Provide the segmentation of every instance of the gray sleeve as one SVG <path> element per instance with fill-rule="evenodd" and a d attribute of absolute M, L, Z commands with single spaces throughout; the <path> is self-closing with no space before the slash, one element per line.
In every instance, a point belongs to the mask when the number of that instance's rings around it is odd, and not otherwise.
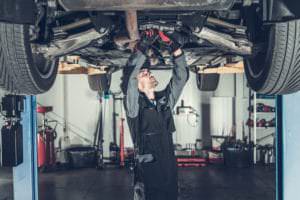
<path fill-rule="evenodd" d="M 137 76 L 146 59 L 145 55 L 144 55 L 139 51 L 132 55 L 127 64 L 127 67 L 135 67 L 129 76 L 128 84 L 126 94 L 126 98 L 127 116 L 131 118 L 137 117 L 139 110 L 139 106 L 138 102 L 139 96 L 138 85 Z"/>
<path fill-rule="evenodd" d="M 174 67 L 172 77 L 166 89 L 167 89 L 167 94 L 169 95 L 168 100 L 169 106 L 173 109 L 175 106 L 178 100 L 185 85 L 189 78 L 189 72 L 185 56 L 183 55 L 181 55 L 181 56 L 175 59 L 174 60 Z"/>

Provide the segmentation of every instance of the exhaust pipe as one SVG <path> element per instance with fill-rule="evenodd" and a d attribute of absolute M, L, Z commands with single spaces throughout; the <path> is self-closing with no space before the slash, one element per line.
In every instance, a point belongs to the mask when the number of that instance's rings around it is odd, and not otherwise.
<path fill-rule="evenodd" d="M 87 30 L 87 31 L 68 36 L 67 38 L 61 39 L 54 41 L 48 46 L 41 46 L 37 48 L 38 52 L 43 53 L 45 57 L 56 57 L 63 56 L 88 46 L 94 41 L 98 41 L 101 42 L 101 38 L 109 34 L 109 30 L 104 28 L 97 31 L 94 29 Z M 140 39 L 137 18 L 137 14 L 136 10 L 128 10 L 125 12 L 126 20 L 126 25 L 129 37 L 130 38 L 116 38 L 115 41 L 118 45 L 124 46 L 126 44 L 131 43 Z M 60 27 L 57 27 L 52 31 L 57 32 L 62 32 L 83 26 L 91 23 L 92 21 L 88 18 L 87 18 L 80 21 Z"/>
<path fill-rule="evenodd" d="M 225 50 L 242 55 L 251 55 L 252 53 L 253 43 L 249 41 L 246 37 L 244 38 L 236 38 L 228 34 L 219 32 L 216 31 L 206 27 L 193 27 L 192 26 L 193 30 L 192 34 L 196 36 L 196 38 L 197 38 L 195 42 L 202 43 L 204 39 L 205 40 L 218 47 L 220 47 Z M 140 28 L 141 30 L 154 29 L 156 29 L 162 31 L 168 31 L 172 32 L 177 30 L 181 28 L 179 27 L 162 24 L 156 23 L 150 23 L 152 22 L 141 25 Z M 226 24 L 226 26 L 231 26 L 229 27 L 238 29 L 237 32 L 241 33 L 245 32 L 243 27 L 242 26 L 238 27 L 232 24 Z"/>
<path fill-rule="evenodd" d="M 126 49 L 125 46 L 129 44 L 128 48 L 131 49 L 135 48 L 131 45 L 135 45 L 132 43 L 140 39 L 139 29 L 138 25 L 137 12 L 136 10 L 126 10 L 125 13 L 126 27 L 129 37 L 116 37 L 115 36 L 114 41 L 118 47 L 119 46 L 122 49 Z"/>
<path fill-rule="evenodd" d="M 125 11 L 126 21 L 126 27 L 129 34 L 129 36 L 130 40 L 135 41 L 139 40 L 140 39 L 138 26 L 137 15 L 137 11 L 135 10 L 127 10 L 129 11 Z"/>
<path fill-rule="evenodd" d="M 247 39 L 235 38 L 228 34 L 217 32 L 206 27 L 201 28 L 203 29 L 197 28 L 192 33 L 200 39 L 206 40 L 215 45 L 226 49 L 232 52 L 236 53 L 240 55 L 250 55 L 252 54 L 252 50 L 253 44 L 249 41 Z"/>
<path fill-rule="evenodd" d="M 94 29 L 91 29 L 84 32 L 73 35 L 70 36 L 65 39 L 62 39 L 55 41 L 48 46 L 41 46 L 38 48 L 38 52 L 43 53 L 45 57 L 51 58 L 52 57 L 57 57 L 61 56 L 66 55 L 75 51 L 83 48 L 88 46 L 89 45 L 94 41 L 99 40 L 99 41 L 110 32 L 107 30 L 102 31 L 104 32 L 99 32 Z"/>

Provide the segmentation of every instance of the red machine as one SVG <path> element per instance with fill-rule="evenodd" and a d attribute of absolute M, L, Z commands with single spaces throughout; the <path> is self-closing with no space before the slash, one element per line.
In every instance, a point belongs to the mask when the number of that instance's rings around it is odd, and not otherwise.
<path fill-rule="evenodd" d="M 38 167 L 44 171 L 46 171 L 50 170 L 54 168 L 56 163 L 55 148 L 55 147 L 54 143 L 57 136 L 56 132 L 55 130 L 57 125 L 57 121 L 53 120 L 49 121 L 46 117 L 46 113 L 50 112 L 54 109 L 52 107 L 48 107 L 40 106 L 37 109 L 37 113 L 39 113 L 43 115 L 43 122 L 41 126 L 39 126 L 38 137 Z M 49 124 L 50 123 L 55 123 L 55 125 L 53 129 Z"/>
<path fill-rule="evenodd" d="M 125 157 L 124 153 L 125 155 L 124 148 L 124 123 L 125 119 L 123 118 L 121 118 L 120 125 L 120 166 L 123 167 L 125 166 Z"/>

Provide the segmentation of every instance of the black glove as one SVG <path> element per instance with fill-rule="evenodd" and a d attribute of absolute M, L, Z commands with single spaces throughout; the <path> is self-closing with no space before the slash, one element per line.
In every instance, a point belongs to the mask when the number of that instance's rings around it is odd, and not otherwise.
<path fill-rule="evenodd" d="M 169 36 L 172 40 L 177 42 L 178 44 L 179 46 L 180 44 L 180 48 L 182 47 L 189 42 L 190 42 L 191 34 L 189 34 L 185 32 L 175 32 L 171 34 L 169 35 L 171 36 Z"/>
<path fill-rule="evenodd" d="M 142 40 L 141 40 L 137 43 L 136 47 L 136 51 L 137 50 L 141 51 L 144 55 L 146 55 L 149 49 L 150 48 L 148 43 L 146 41 Z"/>
<path fill-rule="evenodd" d="M 182 47 L 191 40 L 188 34 L 184 32 L 180 32 L 180 33 L 176 31 L 172 33 L 164 33 L 160 31 L 159 33 L 160 39 L 164 46 L 170 53 L 174 53 L 174 52 Z"/>
<path fill-rule="evenodd" d="M 159 31 L 159 35 L 162 42 L 168 51 L 173 54 L 176 50 L 180 49 L 183 45 L 179 43 L 180 35 L 178 34 L 171 34 L 173 35 L 166 34 L 161 31 Z M 176 38 L 177 37 L 179 38 Z"/>
<path fill-rule="evenodd" d="M 148 50 L 150 49 L 152 45 L 158 37 L 158 32 L 154 30 L 150 29 L 152 30 L 147 30 L 142 32 L 141 36 L 141 40 L 137 43 L 136 48 L 136 49 L 140 51 L 145 55 L 147 55 Z"/>

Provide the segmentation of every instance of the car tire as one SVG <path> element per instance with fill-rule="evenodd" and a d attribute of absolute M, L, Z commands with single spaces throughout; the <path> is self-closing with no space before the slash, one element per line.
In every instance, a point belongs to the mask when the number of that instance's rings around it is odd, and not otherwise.
<path fill-rule="evenodd" d="M 295 20 L 293 21 L 277 23 L 271 26 L 266 35 L 266 39 L 267 43 L 263 52 L 260 52 L 255 55 L 245 60 L 245 71 L 249 86 L 254 90 L 262 94 L 269 94 L 280 95 L 292 93 L 300 90 L 300 20 Z"/>
<path fill-rule="evenodd" d="M 57 74 L 58 64 L 58 59 L 48 60 L 41 54 L 34 53 L 32 50 L 34 45 L 30 41 L 30 29 L 29 25 L 5 23 L 0 22 L 0 38 L 2 49 L 2 64 L 0 65 L 1 69 L 0 70 L 6 74 L 4 80 L 1 76 L 1 81 L 5 83 L 1 85 L 5 90 L 18 94 L 34 95 L 38 94 L 43 93 L 49 90 L 54 83 Z"/>
<path fill-rule="evenodd" d="M 101 92 L 107 92 L 109 90 L 111 81 L 111 74 L 98 74 L 94 75 L 88 75 L 88 81 L 90 89 L 94 91 Z"/>
<path fill-rule="evenodd" d="M 220 75 L 221 74 L 196 74 L 196 78 L 197 86 L 200 91 L 215 91 L 217 89 L 219 81 Z"/>
<path fill-rule="evenodd" d="M 4 56 L 1 45 L 0 47 L 0 88 L 5 90 L 9 92 L 12 92 L 14 87 L 10 76 L 8 72 L 6 71 L 8 70 L 5 63 Z"/>

